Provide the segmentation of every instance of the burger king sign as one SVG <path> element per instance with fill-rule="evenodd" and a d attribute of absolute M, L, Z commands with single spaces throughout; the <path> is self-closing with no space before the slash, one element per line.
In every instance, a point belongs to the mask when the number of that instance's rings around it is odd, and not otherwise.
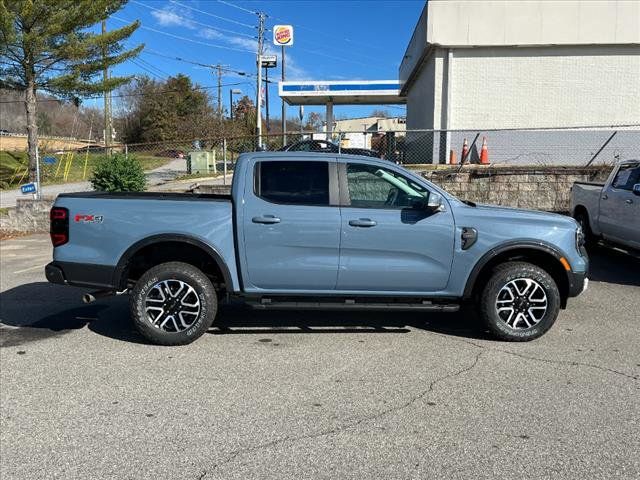
<path fill-rule="evenodd" d="M 291 46 L 293 43 L 293 27 L 290 25 L 275 25 L 273 28 L 273 41 L 276 46 Z"/>

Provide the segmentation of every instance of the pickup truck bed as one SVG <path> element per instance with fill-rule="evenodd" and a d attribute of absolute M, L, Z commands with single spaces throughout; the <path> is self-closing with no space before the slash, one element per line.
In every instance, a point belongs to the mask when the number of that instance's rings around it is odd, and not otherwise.
<path fill-rule="evenodd" d="M 137 273 L 130 270 L 130 262 L 134 254 L 146 246 L 163 242 L 167 248 L 179 248 L 182 243 L 205 249 L 225 266 L 223 274 L 231 289 L 238 289 L 238 283 L 232 220 L 233 208 L 231 195 L 136 192 L 110 193 L 100 192 L 60 193 L 55 205 L 67 209 L 71 214 L 69 220 L 69 236 L 73 243 L 56 248 L 55 255 L 56 263 L 68 278 L 68 283 L 77 286 L 122 290 L 127 288 L 128 275 Z"/>

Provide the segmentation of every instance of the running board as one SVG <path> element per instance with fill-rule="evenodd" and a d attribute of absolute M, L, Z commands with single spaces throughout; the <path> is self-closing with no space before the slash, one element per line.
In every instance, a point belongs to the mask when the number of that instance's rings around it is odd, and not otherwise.
<path fill-rule="evenodd" d="M 455 312 L 459 310 L 460 305 L 456 304 L 437 304 L 426 301 L 421 303 L 407 303 L 357 302 L 348 300 L 344 302 L 308 302 L 286 301 L 279 301 L 268 298 L 263 298 L 258 302 L 248 302 L 248 305 L 255 309 L 259 309 L 290 310 L 294 309 L 305 310 L 377 310 L 412 311 Z"/>

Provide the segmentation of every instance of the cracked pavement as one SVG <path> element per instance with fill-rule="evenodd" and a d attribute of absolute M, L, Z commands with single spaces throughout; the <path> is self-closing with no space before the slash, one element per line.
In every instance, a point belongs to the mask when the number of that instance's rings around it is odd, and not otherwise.
<path fill-rule="evenodd" d="M 550 332 L 537 341 L 522 344 L 495 342 L 477 327 L 472 310 L 454 314 L 307 312 L 258 312 L 230 306 L 221 311 L 219 326 L 190 346 L 170 348 L 147 345 L 129 326 L 127 297 L 107 298 L 86 306 L 79 301 L 83 290 L 47 284 L 41 267 L 51 255 L 47 236 L 34 236 L 0 242 L 0 479 L 63 478 L 184 478 L 188 479 L 307 478 L 458 478 L 640 478 L 640 315 L 640 261 L 623 253 L 599 249 L 593 252 L 590 290 L 570 303 Z"/>

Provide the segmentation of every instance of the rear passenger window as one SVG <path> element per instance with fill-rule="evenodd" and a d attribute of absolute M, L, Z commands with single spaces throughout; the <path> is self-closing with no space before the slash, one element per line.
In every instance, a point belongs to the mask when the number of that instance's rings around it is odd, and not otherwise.
<path fill-rule="evenodd" d="M 329 181 L 328 162 L 316 161 L 293 162 L 289 161 L 266 161 L 257 163 L 256 178 L 256 195 L 270 202 L 299 205 L 329 206 Z"/>

